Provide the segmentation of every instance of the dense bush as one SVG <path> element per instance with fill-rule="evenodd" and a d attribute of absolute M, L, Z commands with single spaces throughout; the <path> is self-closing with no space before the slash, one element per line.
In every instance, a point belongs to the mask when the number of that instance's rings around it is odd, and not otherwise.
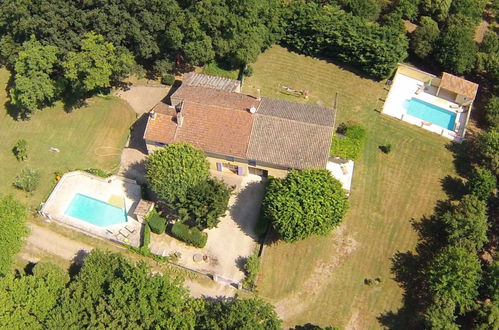
<path fill-rule="evenodd" d="M 305 170 L 301 171 L 293 170 L 283 179 L 272 179 L 268 185 L 262 206 L 264 215 L 271 221 L 273 226 L 282 237 L 284 241 L 293 242 L 315 234 L 326 235 L 341 222 L 346 212 L 348 205 L 347 197 L 340 182 L 334 178 L 328 170 Z"/>
<path fill-rule="evenodd" d="M 495 128 L 488 131 L 482 134 L 478 137 L 478 141 L 477 150 L 479 154 L 478 158 L 482 165 L 492 171 L 497 175 L 499 175 L 499 129 Z"/>
<path fill-rule="evenodd" d="M 185 197 L 180 197 L 173 205 L 177 211 L 179 218 L 183 221 L 189 220 L 195 223 L 197 227 L 201 230 L 209 228 L 210 229 L 216 227 L 220 221 L 220 217 L 223 217 L 228 209 L 228 204 L 230 196 L 231 190 L 224 182 L 215 178 L 208 178 L 207 180 L 200 183 L 187 191 Z"/>
<path fill-rule="evenodd" d="M 351 125 L 346 128 L 345 136 L 341 137 L 337 135 L 333 138 L 330 155 L 335 156 L 347 159 L 356 160 L 359 158 L 364 147 L 365 141 L 367 137 L 366 130 L 362 127 L 358 125 Z"/>
<path fill-rule="evenodd" d="M 9 273 L 11 262 L 14 255 L 18 253 L 23 245 L 23 239 L 27 234 L 27 229 L 25 223 L 27 215 L 27 211 L 24 205 L 16 201 L 11 196 L 0 198 L 0 228 L 3 228 L 0 231 L 0 276 Z"/>
<path fill-rule="evenodd" d="M 201 232 L 198 228 L 194 227 L 191 228 L 180 222 L 176 222 L 172 227 L 172 235 L 178 239 L 179 239 L 190 245 L 194 246 L 198 248 L 202 248 L 206 245 L 208 237 L 206 233 Z"/>
<path fill-rule="evenodd" d="M 402 17 L 407 19 L 411 21 L 416 19 L 419 13 L 419 8 L 418 8 L 420 1 L 421 0 L 398 0 L 394 2 L 395 6 L 395 11 L 401 14 Z"/>
<path fill-rule="evenodd" d="M 146 165 L 147 177 L 152 190 L 156 193 L 159 198 L 169 203 L 173 203 L 180 198 L 184 198 L 187 192 L 200 183 L 207 180 L 209 173 L 209 165 L 203 152 L 189 144 L 185 143 L 179 144 L 171 144 L 163 148 L 156 151 L 147 157 Z"/>
<path fill-rule="evenodd" d="M 493 96 L 489 101 L 486 107 L 485 106 L 486 116 L 489 125 L 495 129 L 499 129 L 499 96 Z M 498 55 L 498 60 L 499 60 L 499 56 Z M 499 48 L 498 51 L 499 53 Z"/>
<path fill-rule="evenodd" d="M 285 13 L 286 29 L 283 41 L 286 45 L 307 55 L 318 56 L 324 56 L 336 59 L 358 68 L 365 73 L 375 78 L 386 78 L 392 73 L 398 62 L 404 60 L 407 54 L 408 41 L 404 31 L 389 27 L 373 24 L 369 24 L 364 20 L 345 12 L 338 7 L 330 5 L 322 5 L 317 2 L 301 1 L 288 2 Z"/>
<path fill-rule="evenodd" d="M 40 174 L 38 170 L 33 169 L 29 168 L 26 168 L 21 171 L 21 173 L 15 178 L 14 185 L 16 188 L 21 189 L 27 192 L 32 192 L 36 190 L 40 182 Z"/>
<path fill-rule="evenodd" d="M 22 161 L 26 160 L 28 156 L 27 151 L 27 141 L 23 139 L 18 139 L 13 149 L 13 152 L 18 161 Z"/>
<path fill-rule="evenodd" d="M 438 25 L 434 20 L 427 16 L 423 16 L 420 20 L 420 24 L 412 34 L 411 37 L 411 48 L 415 55 L 423 59 L 432 53 L 434 45 L 437 40 L 439 36 L 440 32 Z"/>
<path fill-rule="evenodd" d="M 163 74 L 161 79 L 161 83 L 165 85 L 172 86 L 175 82 L 175 76 L 171 74 Z"/>
<path fill-rule="evenodd" d="M 260 268 L 260 258 L 256 255 L 252 255 L 245 260 L 244 269 L 246 276 L 245 280 L 244 281 L 244 285 L 250 289 L 254 287 L 257 275 L 258 275 Z"/>
<path fill-rule="evenodd" d="M 166 219 L 165 219 L 154 209 L 147 215 L 146 219 L 147 223 L 153 233 L 157 234 L 161 234 L 165 232 L 166 226 Z"/>
<path fill-rule="evenodd" d="M 486 201 L 490 198 L 494 189 L 496 188 L 497 182 L 496 176 L 492 172 L 487 169 L 483 168 L 477 168 L 472 171 L 467 183 L 467 188 L 469 193 L 474 195 L 481 200 Z"/>

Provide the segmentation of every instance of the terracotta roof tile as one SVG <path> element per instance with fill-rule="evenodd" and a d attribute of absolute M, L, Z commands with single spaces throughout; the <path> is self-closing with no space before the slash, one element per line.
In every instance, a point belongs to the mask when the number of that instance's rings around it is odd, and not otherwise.
<path fill-rule="evenodd" d="M 175 131 L 177 127 L 175 120 L 173 116 L 167 115 L 160 113 L 156 113 L 154 120 L 151 114 L 149 117 L 147 124 L 144 135 L 145 140 L 153 141 L 163 143 L 173 143 L 174 139 Z"/>
<path fill-rule="evenodd" d="M 208 88 L 187 86 L 182 85 L 170 98 L 180 99 L 191 102 L 226 108 L 243 110 L 247 110 L 253 107 L 257 108 L 260 102 L 255 97 L 240 93 L 230 92 Z"/>
<path fill-rule="evenodd" d="M 470 99 L 474 99 L 478 90 L 478 84 L 472 82 L 445 72 L 444 72 L 442 76 L 440 84 L 440 88 L 442 88 L 466 97 Z"/>

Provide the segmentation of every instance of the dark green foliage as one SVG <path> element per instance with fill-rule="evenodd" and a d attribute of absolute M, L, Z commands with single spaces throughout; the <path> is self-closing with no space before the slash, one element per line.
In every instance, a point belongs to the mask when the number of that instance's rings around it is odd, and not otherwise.
<path fill-rule="evenodd" d="M 395 3 L 395 11 L 401 14 L 402 17 L 411 21 L 416 19 L 418 15 L 419 11 L 418 5 L 419 7 L 420 0 L 397 0 Z"/>
<path fill-rule="evenodd" d="M 477 21 L 479 21 L 482 17 L 485 5 L 487 2 L 487 0 L 452 0 L 449 10 L 449 13 L 454 14 L 459 14 L 467 16 Z"/>
<path fill-rule="evenodd" d="M 478 294 L 478 289 L 481 279 L 481 273 L 480 262 L 477 256 L 468 252 L 466 249 L 455 246 L 449 246 L 442 249 L 432 261 L 425 273 L 429 289 L 433 296 L 450 304 L 455 304 L 458 313 L 463 313 L 473 307 L 475 298 Z"/>
<path fill-rule="evenodd" d="M 13 149 L 13 152 L 18 161 L 22 161 L 26 160 L 28 156 L 27 151 L 27 145 L 28 147 L 27 141 L 23 139 L 18 139 L 20 140 L 17 140 L 15 145 Z"/>
<path fill-rule="evenodd" d="M 253 288 L 255 284 L 256 278 L 260 270 L 260 258 L 256 255 L 252 255 L 245 260 L 244 269 L 246 277 L 244 281 L 244 285 L 249 288 L 251 289 Z"/>
<path fill-rule="evenodd" d="M 178 239 L 179 239 L 190 245 L 200 248 L 202 248 L 206 245 L 208 237 L 206 233 L 201 232 L 198 228 L 194 227 L 190 228 L 190 227 L 180 222 L 176 222 L 172 227 L 172 235 Z"/>
<path fill-rule="evenodd" d="M 54 77 L 55 66 L 58 61 L 58 48 L 54 46 L 44 46 L 32 36 L 30 40 L 23 43 L 14 66 L 14 82 L 13 86 L 10 90 L 11 102 L 18 108 L 18 116 L 22 118 L 29 118 L 33 112 L 51 103 L 59 94 L 59 87 Z"/>
<path fill-rule="evenodd" d="M 243 72 L 246 77 L 251 77 L 253 74 L 253 67 L 250 65 L 246 65 L 246 66 Z"/>
<path fill-rule="evenodd" d="M 499 261 L 495 259 L 495 261 L 488 265 L 485 273 L 484 280 L 484 293 L 485 297 L 492 299 L 495 303 L 499 303 Z"/>
<path fill-rule="evenodd" d="M 349 0 L 346 4 L 345 8 L 347 12 L 351 12 L 353 15 L 361 17 L 369 21 L 373 21 L 377 20 L 381 12 L 382 1 L 374 0 Z"/>
<path fill-rule="evenodd" d="M 365 129 L 361 126 L 357 125 L 352 125 L 347 127 L 345 134 L 343 137 L 336 135 L 333 139 L 331 147 L 331 156 L 335 156 L 347 159 L 358 160 L 364 147 L 365 141 L 367 137 L 367 133 Z"/>
<path fill-rule="evenodd" d="M 482 165 L 490 170 L 497 175 L 499 175 L 499 129 L 492 129 L 482 134 L 478 138 L 478 143 L 477 147 L 479 155 L 478 159 L 481 161 Z"/>
<path fill-rule="evenodd" d="M 457 15 L 449 18 L 446 28 L 443 30 L 437 43 L 436 58 L 445 70 L 459 75 L 470 72 L 475 66 L 476 60 L 477 46 L 474 40 L 475 24 L 466 17 Z"/>
<path fill-rule="evenodd" d="M 438 38 L 440 33 L 440 31 L 437 23 L 429 17 L 423 16 L 420 20 L 420 24 L 412 34 L 411 37 L 411 48 L 414 53 L 419 57 L 423 59 L 432 53 L 434 45 Z"/>
<path fill-rule="evenodd" d="M 52 311 L 46 326 L 52 329 L 85 328 L 165 328 L 170 329 L 193 328 L 195 323 L 196 306 L 188 295 L 188 291 L 181 286 L 181 281 L 165 275 L 151 275 L 151 271 L 145 263 L 141 263 L 135 266 L 120 255 L 107 253 L 97 250 L 92 250 L 81 269 L 69 286 L 63 293 L 56 308 Z"/>
<path fill-rule="evenodd" d="M 493 190 L 496 188 L 497 182 L 496 176 L 492 172 L 487 169 L 483 168 L 475 168 L 472 172 L 467 183 L 467 189 L 469 193 L 475 195 L 479 200 L 487 201 L 492 195 Z"/>
<path fill-rule="evenodd" d="M 40 175 L 39 171 L 34 169 L 28 168 L 24 168 L 16 178 L 15 177 L 14 186 L 17 188 L 23 190 L 27 192 L 32 192 L 36 190 L 40 182 Z"/>
<path fill-rule="evenodd" d="M 305 170 L 301 171 L 293 170 L 283 179 L 272 179 L 267 186 L 266 195 L 263 202 L 263 208 L 264 216 L 271 220 L 274 227 L 286 243 L 303 239 L 315 234 L 327 235 L 341 222 L 346 212 L 348 205 L 347 197 L 340 182 L 334 178 L 328 170 Z"/>
<path fill-rule="evenodd" d="M 18 253 L 23 245 L 23 239 L 27 234 L 27 229 L 25 223 L 27 215 L 27 211 L 24 205 L 16 201 L 11 196 L 0 198 L 0 228 L 3 228 L 0 231 L 0 276 L 9 273 L 12 257 L 14 255 Z"/>
<path fill-rule="evenodd" d="M 479 46 L 479 50 L 477 54 L 477 71 L 490 77 L 497 83 L 499 80 L 499 35 L 492 31 L 487 31 L 485 34 L 481 44 Z M 496 116 L 495 122 L 493 122 L 493 126 L 499 126 L 498 120 Z"/>
<path fill-rule="evenodd" d="M 146 217 L 147 225 L 146 227 L 149 227 L 151 231 L 155 233 L 156 234 L 161 234 L 165 232 L 166 226 L 166 219 L 162 217 L 161 216 L 154 208 Z"/>
<path fill-rule="evenodd" d="M 18 277 L 8 276 L 0 279 L 0 313 L 0 327 L 5 329 L 10 328 L 43 329 L 45 323 L 49 317 L 52 309 L 56 306 L 57 300 L 64 289 L 69 280 L 69 277 L 65 270 L 52 264 L 38 263 L 34 267 L 32 276 L 26 275 L 22 275 Z"/>
<path fill-rule="evenodd" d="M 445 21 L 448 15 L 450 6 L 451 6 L 452 0 L 421 0 L 421 7 L 423 14 L 430 16 L 435 20 L 439 22 Z"/>
<path fill-rule="evenodd" d="M 459 326 L 455 323 L 456 317 L 454 314 L 456 308 L 455 303 L 451 300 L 447 298 L 442 298 L 437 296 L 434 302 L 431 303 L 427 308 L 423 316 L 423 322 L 426 329 L 431 329 L 459 330 Z"/>
<path fill-rule="evenodd" d="M 171 74 L 163 74 L 161 78 L 161 82 L 162 84 L 170 86 L 174 84 L 175 82 L 175 76 Z"/>
<path fill-rule="evenodd" d="M 443 213 L 439 218 L 440 221 L 443 225 L 444 231 L 448 245 L 458 245 L 466 249 L 471 253 L 475 253 L 481 249 L 487 240 L 487 234 L 488 224 L 486 203 L 473 195 L 465 195 L 460 201 L 458 205 Z"/>
<path fill-rule="evenodd" d="M 201 182 L 187 191 L 185 197 L 179 197 L 177 201 L 173 205 L 177 211 L 179 218 L 183 221 L 189 220 L 194 223 L 201 230 L 215 228 L 220 221 L 220 217 L 223 217 L 228 209 L 228 204 L 230 196 L 231 190 L 224 182 L 215 178 L 210 178 Z"/>
<path fill-rule="evenodd" d="M 499 96 L 493 96 L 489 101 L 486 107 L 485 106 L 486 116 L 487 120 L 490 126 L 494 129 L 499 129 Z"/>
<path fill-rule="evenodd" d="M 379 148 L 383 153 L 388 154 L 392 151 L 391 150 L 392 145 L 391 144 L 387 144 L 385 145 L 379 146 Z"/>
<path fill-rule="evenodd" d="M 475 310 L 475 314 L 473 319 L 474 323 L 473 329 L 482 330 L 488 330 L 492 329 L 496 330 L 499 329 L 499 304 L 496 300 L 492 302 L 485 302 Z"/>
<path fill-rule="evenodd" d="M 188 144 L 172 144 L 156 151 L 147 157 L 146 167 L 148 180 L 152 189 L 157 195 L 161 199 L 169 203 L 173 203 L 180 198 L 185 198 L 187 191 L 198 185 L 201 182 L 206 181 L 209 175 L 209 165 L 202 151 Z"/>
<path fill-rule="evenodd" d="M 378 78 L 388 77 L 393 71 L 397 63 L 405 59 L 408 42 L 405 33 L 397 29 L 366 23 L 366 21 L 343 11 L 339 7 L 328 5 L 321 5 L 316 2 L 302 1 L 292 1 L 287 5 L 285 21 L 287 21 L 286 30 L 283 42 L 290 47 L 308 55 L 331 57 L 356 67 L 368 75 Z"/>
<path fill-rule="evenodd" d="M 281 321 L 271 304 L 259 298 L 252 298 L 248 299 L 236 299 L 227 301 L 219 300 L 215 300 L 206 306 L 205 311 L 198 316 L 197 326 L 201 329 L 257 329 L 276 330 L 281 329 Z"/>

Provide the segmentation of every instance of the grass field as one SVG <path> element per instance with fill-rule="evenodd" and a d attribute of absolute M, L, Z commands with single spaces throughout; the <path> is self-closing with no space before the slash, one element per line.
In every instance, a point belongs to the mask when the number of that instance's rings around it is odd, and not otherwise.
<path fill-rule="evenodd" d="M 53 186 L 56 171 L 63 171 L 79 168 L 83 169 L 91 167 L 99 168 L 109 171 L 117 170 L 119 163 L 120 154 L 129 133 L 129 128 L 135 120 L 135 114 L 126 102 L 114 97 L 95 97 L 88 100 L 88 106 L 75 110 L 71 113 L 65 113 L 60 102 L 51 108 L 45 109 L 34 114 L 30 121 L 15 121 L 7 112 L 5 106 L 7 100 L 6 85 L 10 74 L 4 69 L 0 69 L 0 194 L 12 193 L 17 198 L 26 203 L 31 207 L 35 207 L 47 197 Z M 16 176 L 24 166 L 37 169 L 41 172 L 41 181 L 38 189 L 32 194 L 25 193 L 14 188 L 12 184 Z M 28 142 L 28 160 L 19 163 L 12 152 L 13 147 L 17 140 L 22 138 Z M 59 153 L 49 151 L 50 146 L 60 149 Z"/>
<path fill-rule="evenodd" d="M 339 95 L 337 122 L 355 121 L 365 126 L 368 132 L 368 139 L 360 160 L 356 162 L 349 211 L 343 224 L 328 237 L 315 237 L 293 244 L 278 243 L 268 247 L 265 252 L 258 284 L 259 294 L 274 303 L 286 326 L 309 323 L 321 325 L 332 325 L 347 329 L 366 329 L 381 328 L 376 318 L 382 313 L 391 310 L 395 311 L 401 303 L 402 291 L 390 277 L 390 258 L 395 252 L 413 249 L 417 237 L 409 221 L 431 213 L 436 201 L 444 196 L 440 181 L 448 174 L 453 174 L 452 156 L 446 148 L 447 140 L 418 128 L 380 114 L 374 110 L 382 107 L 380 99 L 386 95 L 383 82 L 375 82 L 358 76 L 329 62 L 292 53 L 281 47 L 273 47 L 259 57 L 258 61 L 253 65 L 254 75 L 246 79 L 243 87 L 246 92 L 253 93 L 259 88 L 262 95 L 332 106 L 336 91 Z M 301 96 L 290 95 L 282 89 L 283 85 L 296 90 L 307 89 L 311 97 L 307 101 Z M 386 156 L 377 147 L 387 143 L 392 143 L 392 152 Z M 364 285 L 364 278 L 372 279 L 380 277 L 380 285 L 370 286 Z"/>

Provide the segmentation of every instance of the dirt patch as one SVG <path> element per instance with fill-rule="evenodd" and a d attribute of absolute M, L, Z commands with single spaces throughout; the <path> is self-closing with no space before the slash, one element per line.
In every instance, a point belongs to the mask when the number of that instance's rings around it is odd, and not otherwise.
<path fill-rule="evenodd" d="M 115 95 L 123 99 L 128 102 L 133 109 L 137 114 L 141 114 L 148 111 L 152 109 L 152 107 L 162 100 L 168 95 L 170 88 L 169 86 L 150 86 L 133 85 L 124 90 L 119 90 L 115 92 Z"/>
<path fill-rule="evenodd" d="M 482 20 L 480 24 L 477 27 L 475 31 L 475 35 L 474 38 L 475 42 L 480 43 L 482 42 L 485 34 L 488 30 L 489 24 L 487 21 L 483 20 Z"/>
<path fill-rule="evenodd" d="M 343 227 L 336 230 L 334 234 L 335 238 L 335 245 L 331 250 L 331 256 L 329 260 L 318 260 L 308 279 L 304 282 L 302 287 L 299 288 L 299 292 L 293 293 L 281 299 L 275 304 L 276 310 L 282 319 L 289 319 L 303 312 L 318 296 L 323 289 L 328 283 L 327 279 L 334 275 L 334 270 L 338 265 L 344 261 L 347 256 L 357 249 L 359 243 L 345 233 L 347 232 Z"/>

